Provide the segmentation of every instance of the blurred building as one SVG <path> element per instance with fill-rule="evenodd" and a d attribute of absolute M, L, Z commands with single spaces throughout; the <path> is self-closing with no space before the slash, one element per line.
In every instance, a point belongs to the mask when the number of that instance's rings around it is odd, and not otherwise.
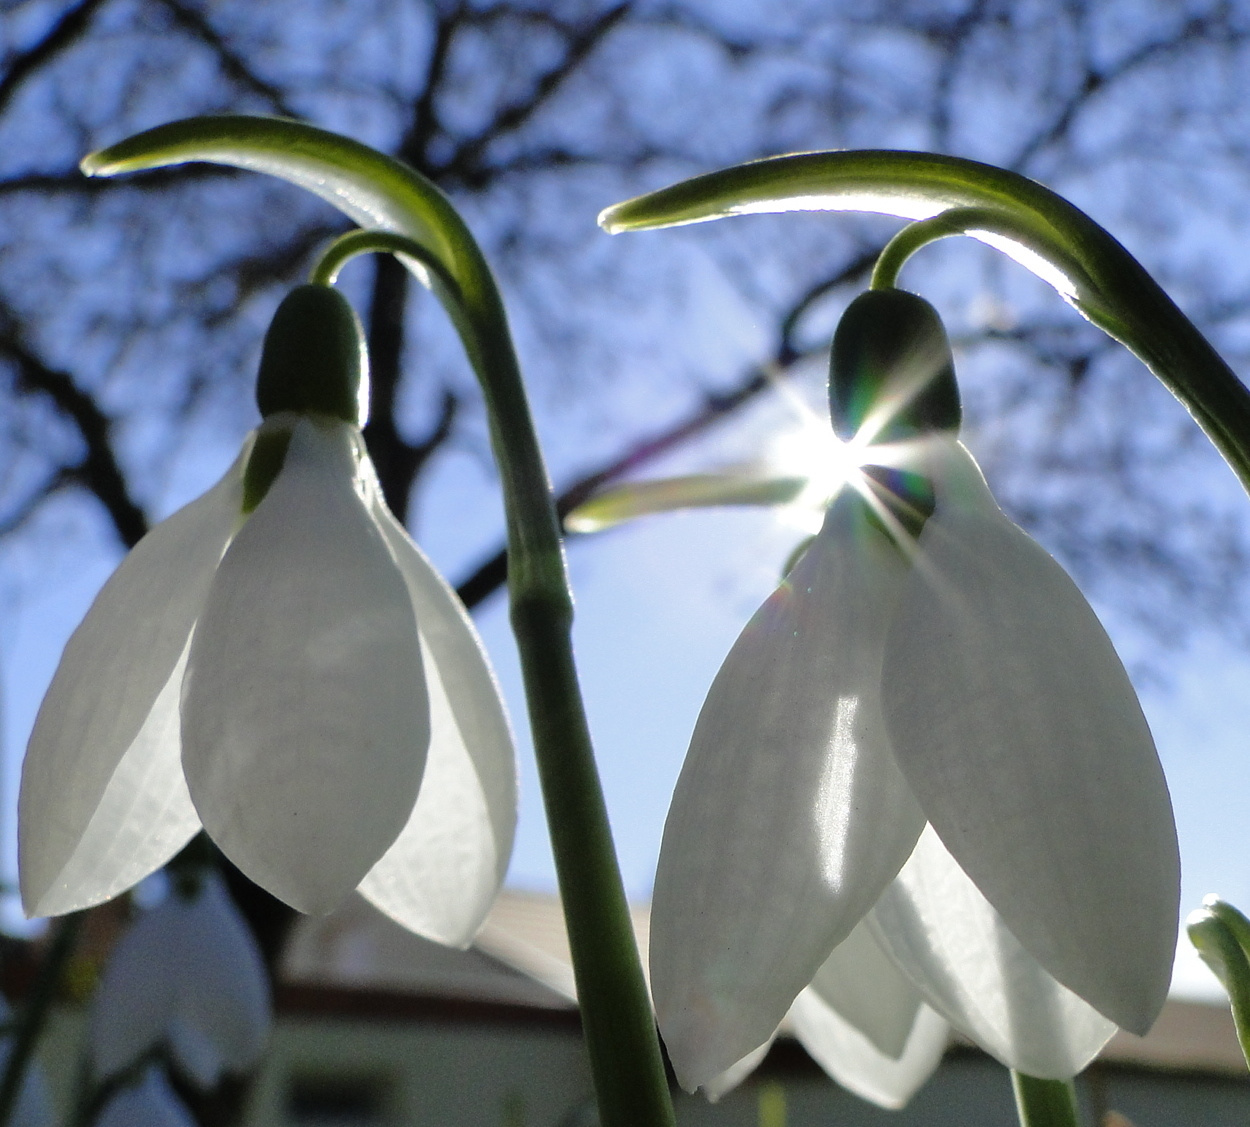
<path fill-rule="evenodd" d="M 556 898 L 508 890 L 501 895 L 473 949 L 455 952 L 412 936 L 357 897 L 332 917 L 301 917 L 288 948 L 276 999 L 278 1018 L 272 1048 L 249 1096 L 247 1127 L 590 1127 L 595 1121 L 591 1082 L 582 1044 L 567 942 Z M 1120 1033 L 1077 1083 L 1091 1127 L 1110 1109 L 1124 1114 L 1135 1127 L 1246 1127 L 1250 1122 L 1250 1082 L 1227 1007 L 1172 999 L 1147 1039 Z M 784 1101 L 787 1126 L 999 1127 L 1016 1122 L 1008 1072 L 970 1044 L 954 1041 L 937 1073 L 901 1113 L 879 1110 L 834 1085 L 785 1031 L 755 1075 L 717 1104 L 678 1093 L 677 1110 L 680 1127 L 753 1127 L 761 1122 L 761 1104 L 774 1110 Z M 81 1018 L 62 1011 L 54 1022 L 43 1055 L 53 1073 L 71 1076 Z M 645 952 L 648 932 L 646 910 L 635 909 L 635 927 Z"/>

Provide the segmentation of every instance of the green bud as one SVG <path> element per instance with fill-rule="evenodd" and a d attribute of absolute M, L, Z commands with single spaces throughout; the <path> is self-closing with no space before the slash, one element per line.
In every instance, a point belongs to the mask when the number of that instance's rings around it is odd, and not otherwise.
<path fill-rule="evenodd" d="M 894 442 L 944 430 L 957 432 L 961 421 L 961 409 L 949 342 L 936 310 L 923 299 L 898 289 L 869 290 L 855 299 L 846 310 L 836 330 L 831 351 L 829 391 L 831 415 L 835 431 L 843 440 L 851 440 L 869 420 L 874 424 L 873 442 Z M 879 412 L 884 420 L 880 425 L 875 421 Z"/>
<path fill-rule="evenodd" d="M 336 289 L 327 285 L 307 284 L 293 289 L 279 306 L 266 334 L 257 382 L 256 397 L 262 418 L 281 412 L 318 413 L 335 417 L 356 425 L 364 424 L 368 368 L 368 360 L 363 331 L 352 307 Z"/>

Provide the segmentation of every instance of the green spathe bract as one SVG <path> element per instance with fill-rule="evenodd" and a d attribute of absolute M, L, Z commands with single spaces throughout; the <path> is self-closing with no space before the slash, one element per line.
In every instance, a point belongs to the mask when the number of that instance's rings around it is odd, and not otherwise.
<path fill-rule="evenodd" d="M 829 389 L 831 416 L 835 432 L 845 441 L 851 441 L 868 429 L 867 439 L 875 443 L 895 442 L 941 430 L 958 431 L 962 413 L 949 342 L 937 311 L 924 299 L 897 289 L 865 291 L 848 306 L 835 331 L 831 350 Z"/>
<path fill-rule="evenodd" d="M 362 427 L 367 411 L 367 398 L 368 360 L 363 331 L 353 308 L 339 292 L 330 286 L 307 284 L 293 289 L 278 306 L 265 337 L 256 388 L 256 402 L 263 419 L 280 412 L 324 414 Z"/>

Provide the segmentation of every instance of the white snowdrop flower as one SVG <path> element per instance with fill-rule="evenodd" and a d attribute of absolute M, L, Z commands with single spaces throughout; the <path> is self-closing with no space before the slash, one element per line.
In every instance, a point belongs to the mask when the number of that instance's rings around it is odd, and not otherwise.
<path fill-rule="evenodd" d="M 265 1048 L 272 1023 L 269 979 L 256 941 L 216 873 L 194 875 L 195 888 L 174 888 L 163 902 L 143 913 L 121 937 L 109 958 L 92 1003 L 88 1040 L 92 1077 L 99 1083 L 129 1068 L 151 1050 L 160 1048 L 204 1091 L 216 1087 L 225 1073 L 244 1074 L 256 1063 Z"/>
<path fill-rule="evenodd" d="M 749 622 L 718 674 L 699 718 L 667 820 L 652 904 L 651 970 L 659 1023 L 680 1082 L 689 1090 L 709 1084 L 767 1040 L 794 1004 L 797 1026 L 812 1031 L 823 1021 L 817 1002 L 904 1071 L 882 1081 L 875 1062 L 826 1064 L 847 1086 L 890 1106 L 910 1095 L 909 1051 L 931 1068 L 936 1035 L 911 1049 L 922 1002 L 1013 1068 L 1040 1077 L 1069 1078 L 1090 1060 L 1118 1025 L 1140 1034 L 1149 1028 L 1166 998 L 1177 931 L 1180 866 L 1170 800 L 1153 742 L 1129 679 L 1089 605 L 1057 563 L 1000 511 L 971 455 L 955 439 L 959 410 L 948 344 L 935 311 L 913 295 L 876 290 L 851 305 L 835 339 L 831 397 L 849 430 L 873 432 L 857 489 L 844 489 L 831 504 L 821 530 L 781 586 Z M 831 958 L 849 961 L 873 991 L 874 1004 L 856 1003 L 823 969 Z M 877 970 L 883 952 L 911 986 L 905 1006 Z M 865 919 L 876 955 L 855 937 Z"/>
<path fill-rule="evenodd" d="M 23 769 L 19 825 L 22 902 L 31 915 L 64 914 L 114 897 L 169 860 L 202 827 L 232 862 L 257 883 L 302 912 L 328 913 L 355 888 L 405 927 L 443 943 L 466 946 L 480 925 L 505 874 L 516 822 L 516 767 L 511 733 L 486 653 L 461 603 L 386 507 L 358 427 L 364 357 L 359 325 L 346 302 L 328 287 L 305 285 L 286 298 L 267 337 L 257 394 L 264 420 L 219 484 L 153 529 L 126 557 L 71 638 L 37 718 Z"/>

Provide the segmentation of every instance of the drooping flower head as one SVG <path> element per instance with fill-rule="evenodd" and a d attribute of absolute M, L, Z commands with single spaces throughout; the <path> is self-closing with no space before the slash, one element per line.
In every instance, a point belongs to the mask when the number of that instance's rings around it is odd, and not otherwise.
<path fill-rule="evenodd" d="M 182 872 L 165 900 L 145 912 L 126 930 L 110 954 L 92 1003 L 88 1026 L 88 1056 L 91 1080 L 104 1083 L 132 1069 L 157 1050 L 195 1087 L 210 1092 L 226 1074 L 245 1074 L 259 1059 L 266 1046 L 272 1023 L 270 984 L 257 942 L 230 896 L 219 874 L 211 870 Z"/>
<path fill-rule="evenodd" d="M 1179 864 L 1170 802 L 1154 746 L 1129 680 L 1094 614 L 1063 569 L 998 509 L 973 458 L 957 440 L 960 412 L 948 341 L 933 308 L 901 291 L 870 291 L 851 304 L 834 339 L 830 393 L 835 430 L 856 448 L 861 469 L 829 505 L 823 528 L 735 643 L 704 702 L 666 823 L 653 902 L 651 964 L 657 1015 L 678 1077 L 688 1089 L 710 1084 L 767 1040 L 798 997 L 792 1019 L 826 1047 L 851 1072 L 873 1063 L 859 1090 L 883 1103 L 901 1103 L 937 1060 L 932 1050 L 907 1049 L 925 1013 L 938 1013 L 1014 1068 L 1041 1077 L 1069 1077 L 1085 1065 L 1118 1025 L 1144 1033 L 1161 1007 L 1169 982 L 1179 900 Z M 881 998 L 884 1015 L 854 1001 L 867 982 Z M 860 1037 L 848 1057 L 845 1025 Z"/>
<path fill-rule="evenodd" d="M 515 822 L 515 767 L 511 733 L 485 653 L 463 607 L 385 505 L 360 432 L 367 364 L 360 326 L 348 304 L 329 286 L 303 286 L 285 299 L 266 338 L 257 395 L 263 421 L 218 485 L 153 529 L 124 560 L 71 638 L 37 718 L 24 765 L 18 818 L 22 900 L 31 914 L 57 914 L 89 906 L 122 892 L 169 859 L 202 826 L 227 856 L 253 880 L 301 911 L 328 912 L 355 888 L 407 927 L 445 943 L 469 942 L 506 870 Z"/>

